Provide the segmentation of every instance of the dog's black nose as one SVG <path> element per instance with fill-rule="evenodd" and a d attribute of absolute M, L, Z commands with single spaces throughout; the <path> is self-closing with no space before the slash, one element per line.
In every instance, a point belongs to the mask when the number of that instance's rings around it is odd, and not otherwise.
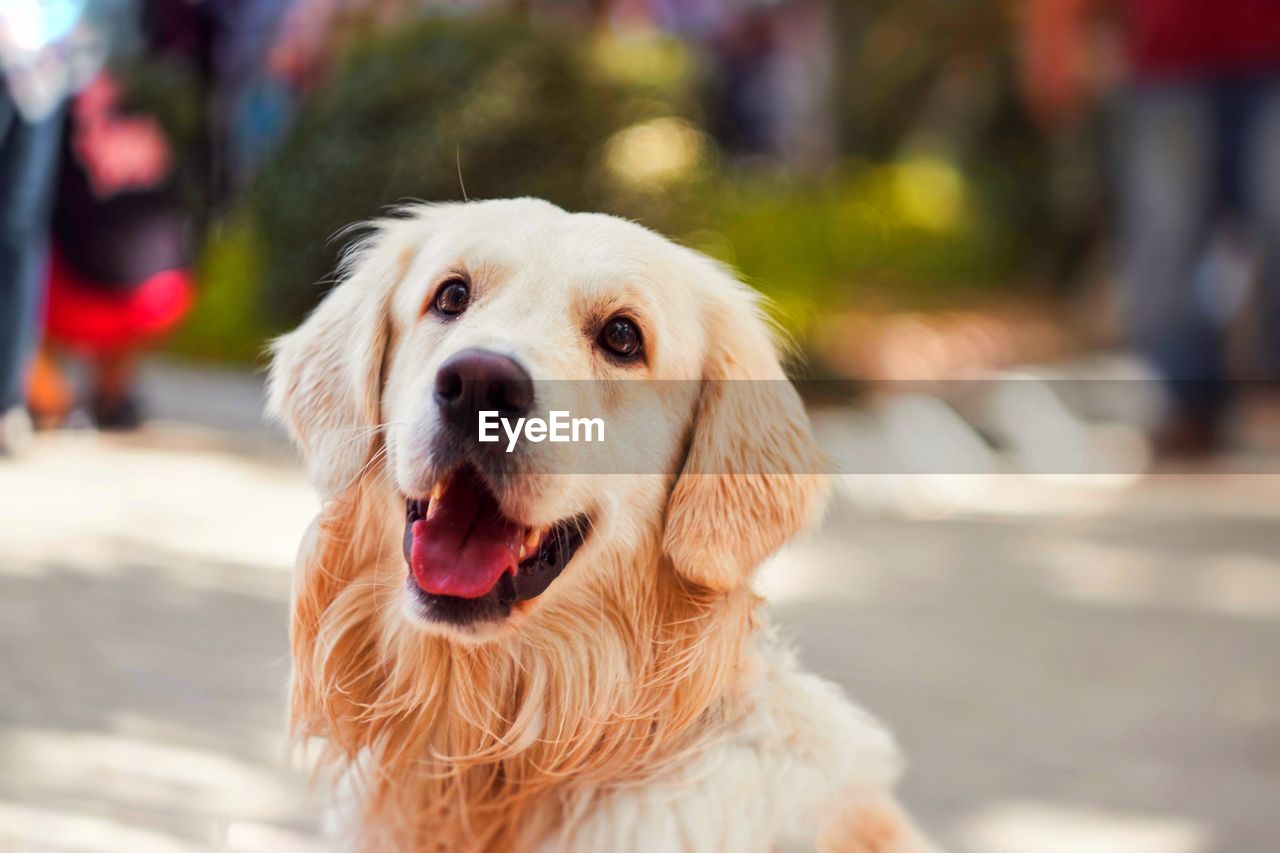
<path fill-rule="evenodd" d="M 469 427 L 475 424 L 480 411 L 497 411 L 502 418 L 521 417 L 528 413 L 533 401 L 534 391 L 532 379 L 526 370 L 517 362 L 506 356 L 480 349 L 468 349 L 454 355 L 439 369 L 435 381 L 434 396 L 445 418 L 453 423 Z"/>

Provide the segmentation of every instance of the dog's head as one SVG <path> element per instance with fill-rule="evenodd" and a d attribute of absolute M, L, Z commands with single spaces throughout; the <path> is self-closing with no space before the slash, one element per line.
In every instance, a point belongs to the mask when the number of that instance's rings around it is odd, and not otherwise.
<path fill-rule="evenodd" d="M 712 261 L 629 222 L 602 215 L 570 214 L 543 201 L 518 200 L 420 206 L 379 223 L 352 253 L 345 277 L 301 327 L 275 342 L 270 405 L 302 447 L 313 482 L 324 497 L 338 497 L 360 481 L 373 480 L 403 508 L 403 608 L 407 618 L 449 637 L 488 640 L 595 583 L 615 586 L 640 580 L 603 574 L 674 571 L 671 580 L 716 592 L 743 587 L 752 568 L 814 517 L 821 493 L 820 464 L 801 403 L 784 376 L 755 295 Z M 566 443 L 549 440 L 534 418 L 556 431 L 556 411 Z M 666 557 L 645 562 L 624 558 L 642 551 Z"/>

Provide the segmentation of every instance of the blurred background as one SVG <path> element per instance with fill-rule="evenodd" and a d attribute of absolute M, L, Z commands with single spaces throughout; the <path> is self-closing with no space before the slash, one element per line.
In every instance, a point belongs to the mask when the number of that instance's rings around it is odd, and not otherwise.
<path fill-rule="evenodd" d="M 771 562 L 760 581 L 803 659 L 891 723 L 912 761 L 904 797 L 946 848 L 975 853 L 1196 853 L 1274 849 L 1280 826 L 1280 408 L 1280 10 L 1273 0 L 632 0 L 0 0 L 0 736 L 0 848 L 26 850 L 316 850 L 319 812 L 282 740 L 288 582 L 294 548 L 316 507 L 283 437 L 261 422 L 264 342 L 298 323 L 330 287 L 344 227 L 402 203 L 531 195 L 634 219 L 730 264 L 770 298 L 823 444 L 844 473 L 827 525 Z"/>

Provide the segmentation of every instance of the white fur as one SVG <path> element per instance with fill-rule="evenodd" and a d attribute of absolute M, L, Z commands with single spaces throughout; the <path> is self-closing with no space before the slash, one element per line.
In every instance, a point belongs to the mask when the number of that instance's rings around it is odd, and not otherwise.
<path fill-rule="evenodd" d="M 850 791 L 890 791 L 901 772 L 901 758 L 891 735 L 872 717 L 848 700 L 835 685 L 799 670 L 795 659 L 771 634 L 762 638 L 755 656 L 759 671 L 753 688 L 755 707 L 729 737 L 692 761 L 642 789 L 619 793 L 592 812 L 582 823 L 547 841 L 544 852 L 563 851 L 740 851 L 771 850 L 780 842 L 813 848 L 824 812 L 839 810 Z"/>

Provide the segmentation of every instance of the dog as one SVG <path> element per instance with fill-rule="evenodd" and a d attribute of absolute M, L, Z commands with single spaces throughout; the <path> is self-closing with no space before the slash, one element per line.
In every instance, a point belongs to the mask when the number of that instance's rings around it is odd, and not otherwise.
<path fill-rule="evenodd" d="M 758 296 L 721 265 L 631 222 L 600 214 L 569 213 L 538 199 L 411 205 L 373 223 L 346 256 L 338 284 L 299 328 L 274 341 L 268 407 L 299 445 L 322 506 L 301 547 L 292 599 L 290 715 L 295 736 L 322 738 L 325 759 L 351 797 L 353 845 L 367 850 L 749 851 L 808 841 L 823 850 L 904 853 L 933 849 L 893 798 L 901 761 L 892 736 L 833 686 L 803 671 L 773 633 L 750 580 L 757 565 L 821 516 L 828 480 L 799 396 L 786 378 Z M 556 408 L 601 416 L 604 442 L 479 442 L 475 427 L 481 413 L 516 418 Z"/>

